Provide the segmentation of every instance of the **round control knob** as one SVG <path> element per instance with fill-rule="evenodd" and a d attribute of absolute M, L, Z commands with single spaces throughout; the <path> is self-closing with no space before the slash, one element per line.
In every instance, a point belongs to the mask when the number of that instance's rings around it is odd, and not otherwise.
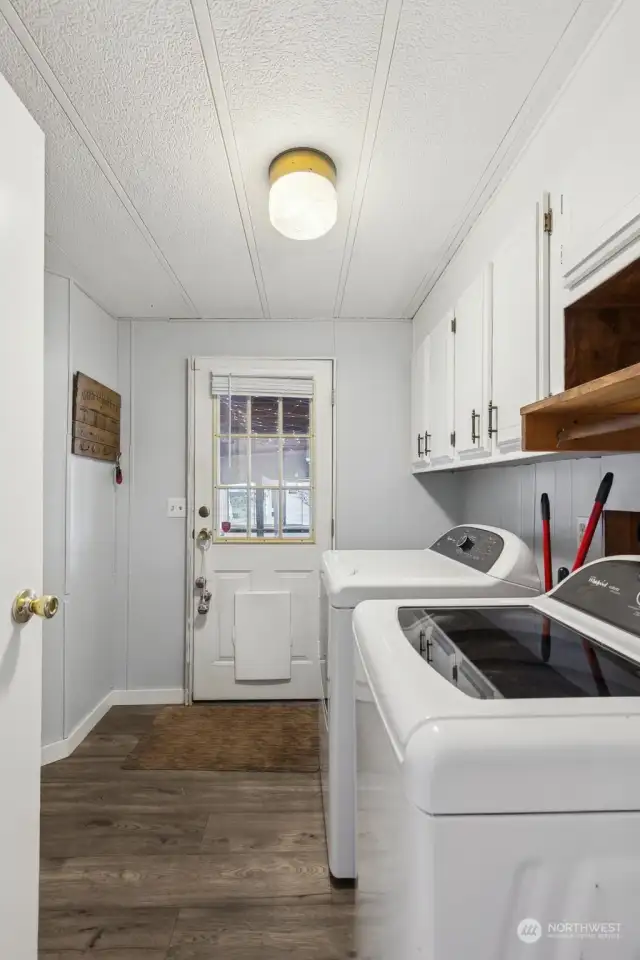
<path fill-rule="evenodd" d="M 472 549 L 474 545 L 474 541 L 468 534 L 464 534 L 456 543 L 457 548 L 464 552 L 468 552 Z"/>

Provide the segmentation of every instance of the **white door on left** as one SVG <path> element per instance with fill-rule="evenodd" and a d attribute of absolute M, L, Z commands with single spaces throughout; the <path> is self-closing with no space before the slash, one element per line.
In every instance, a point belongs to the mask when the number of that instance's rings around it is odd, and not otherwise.
<path fill-rule="evenodd" d="M 43 310 L 44 254 L 44 136 L 4 79 L 0 75 L 0 126 L 3 144 L 0 154 L 0 404 L 0 680 L 0 957 L 7 960 L 37 960 L 41 714 L 41 623 L 38 616 L 23 624 L 14 623 L 11 610 L 15 596 L 26 589 L 41 593 L 43 572 Z"/>

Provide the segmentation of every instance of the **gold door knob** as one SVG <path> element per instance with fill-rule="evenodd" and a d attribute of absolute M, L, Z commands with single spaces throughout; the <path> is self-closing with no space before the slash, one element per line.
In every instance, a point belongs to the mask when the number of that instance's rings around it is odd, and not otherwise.
<path fill-rule="evenodd" d="M 59 601 L 57 597 L 52 595 L 47 595 L 39 597 L 31 590 L 26 590 L 18 594 L 14 601 L 12 608 L 12 615 L 15 622 L 20 623 L 26 623 L 35 615 L 48 619 L 54 617 L 58 611 L 59 605 Z"/>

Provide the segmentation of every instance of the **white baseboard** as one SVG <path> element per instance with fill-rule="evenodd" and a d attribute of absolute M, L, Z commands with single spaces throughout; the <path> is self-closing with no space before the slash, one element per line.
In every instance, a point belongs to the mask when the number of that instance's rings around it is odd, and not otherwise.
<path fill-rule="evenodd" d="M 41 756 L 41 763 L 44 765 L 70 756 L 73 752 L 108 711 L 113 704 L 113 695 L 114 691 L 110 691 L 76 726 L 67 738 L 43 746 Z"/>
<path fill-rule="evenodd" d="M 69 757 L 104 716 L 112 706 L 125 705 L 179 704 L 184 702 L 184 690 L 179 688 L 161 689 L 115 690 L 109 692 L 76 726 L 67 738 L 43 746 L 41 752 L 41 764 L 45 765 Z"/>
<path fill-rule="evenodd" d="M 113 703 L 119 705 L 143 705 L 166 704 L 183 704 L 185 697 L 184 689 L 180 688 L 168 688 L 148 689 L 145 688 L 141 689 L 134 689 L 113 691 L 114 698 Z"/>

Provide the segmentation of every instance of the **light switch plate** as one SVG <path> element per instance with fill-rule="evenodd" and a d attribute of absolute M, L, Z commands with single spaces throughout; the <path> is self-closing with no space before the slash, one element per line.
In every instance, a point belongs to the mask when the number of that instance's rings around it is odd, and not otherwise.
<path fill-rule="evenodd" d="M 186 498 L 169 498 L 167 501 L 167 516 L 171 518 L 186 518 Z"/>

